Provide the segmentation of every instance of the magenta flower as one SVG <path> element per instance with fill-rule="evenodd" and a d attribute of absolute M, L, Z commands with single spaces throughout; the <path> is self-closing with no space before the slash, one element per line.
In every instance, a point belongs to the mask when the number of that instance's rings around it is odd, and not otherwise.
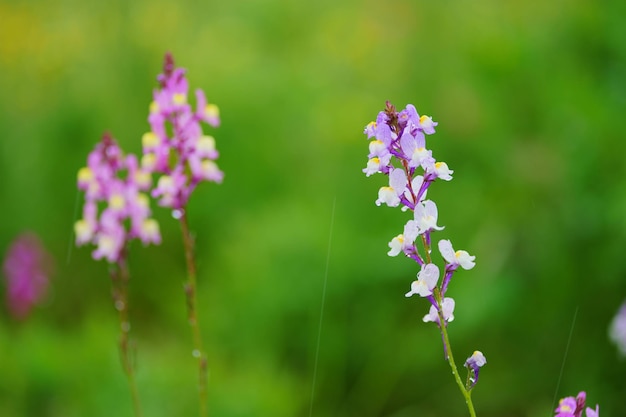
<path fill-rule="evenodd" d="M 150 217 L 149 196 L 145 193 L 150 190 L 152 182 L 149 172 L 138 166 L 137 158 L 133 155 L 124 156 L 116 142 L 109 134 L 105 134 L 101 141 L 89 155 L 87 166 L 78 171 L 78 188 L 85 191 L 85 204 L 83 208 L 83 218 L 75 223 L 76 244 L 81 246 L 89 242 L 97 246 L 93 254 L 94 259 L 106 258 L 109 263 L 116 263 L 121 259 L 126 244 L 130 239 L 138 238 L 145 244 L 159 244 L 161 239 L 158 223 Z M 102 212 L 98 213 L 98 206 L 103 206 Z"/>
<path fill-rule="evenodd" d="M 215 162 L 219 155 L 216 149 L 214 137 L 203 133 L 201 122 L 216 128 L 220 124 L 219 110 L 216 105 L 207 103 L 206 96 L 202 90 L 196 90 L 196 110 L 188 102 L 188 83 L 185 77 L 185 69 L 175 68 L 172 56 L 168 53 L 165 57 L 163 73 L 158 76 L 159 88 L 154 91 L 148 119 L 151 131 L 143 135 L 143 149 L 142 168 L 152 173 L 161 173 L 157 186 L 152 192 L 152 196 L 159 198 L 159 205 L 176 209 L 185 207 L 193 190 L 202 181 L 221 183 L 224 175 Z"/>
<path fill-rule="evenodd" d="M 561 399 L 558 406 L 555 410 L 556 413 L 555 417 L 581 417 L 584 409 L 586 417 L 599 417 L 599 405 L 596 405 L 595 409 L 588 407 L 585 408 L 586 396 L 586 392 L 582 391 L 575 398 L 570 396 Z"/>
<path fill-rule="evenodd" d="M 567 397 L 560 400 L 557 409 L 555 410 L 556 414 L 556 417 L 573 417 L 577 407 L 577 403 L 575 397 Z"/>
<path fill-rule="evenodd" d="M 5 256 L 3 267 L 7 285 L 6 301 L 9 312 L 14 318 L 22 320 L 28 316 L 34 306 L 40 303 L 44 298 L 47 292 L 51 270 L 51 259 L 37 236 L 31 233 L 24 233 L 16 238 L 9 248 Z"/>

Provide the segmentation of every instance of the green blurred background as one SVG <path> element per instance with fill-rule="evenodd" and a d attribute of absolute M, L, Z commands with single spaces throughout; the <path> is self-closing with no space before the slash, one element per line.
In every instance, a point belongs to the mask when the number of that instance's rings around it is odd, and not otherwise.
<path fill-rule="evenodd" d="M 447 227 L 434 238 L 448 238 L 477 257 L 476 269 L 456 275 L 448 293 L 457 300 L 456 319 L 449 329 L 458 363 L 480 348 L 488 359 L 473 397 L 478 416 L 550 416 L 563 362 L 558 398 L 586 389 L 590 403 L 600 403 L 602 416 L 624 415 L 626 364 L 607 337 L 608 324 L 626 296 L 626 186 L 624 128 L 626 104 L 626 3 L 622 1 L 341 1 L 244 0 L 227 2 L 163 1 L 4 1 L 0 3 L 0 253 L 24 230 L 37 232 L 55 259 L 56 271 L 48 299 L 24 322 L 15 322 L 3 311 L 0 321 L 0 416 L 132 416 L 131 402 L 117 352 L 118 322 L 112 304 L 106 263 L 92 261 L 90 248 L 73 248 L 72 226 L 83 203 L 75 188 L 76 173 L 105 129 L 111 132 L 127 152 L 139 152 L 152 93 L 165 51 L 172 51 L 178 65 L 187 68 L 191 89 L 202 88 L 222 112 L 222 126 L 214 132 L 226 181 L 199 187 L 189 205 L 189 217 L 197 238 L 200 314 L 211 370 L 209 388 L 212 417 L 465 416 L 467 412 L 444 359 L 437 327 L 420 322 L 429 307 L 424 300 L 403 298 L 418 268 L 411 260 L 387 257 L 387 242 L 400 231 L 409 214 L 373 204 L 384 177 L 364 177 L 368 148 L 362 129 L 390 99 L 400 109 L 410 102 L 440 123 L 429 143 L 436 157 L 455 169 L 455 181 L 435 183 L 428 195 L 439 205 L 439 223 Z M 179 227 L 167 212 L 155 208 L 165 240 L 159 247 L 131 247 L 131 308 L 139 390 L 146 417 L 197 415 L 196 374 L 182 291 L 185 269 Z M 325 278 L 326 293 L 316 373 L 315 360 Z"/>

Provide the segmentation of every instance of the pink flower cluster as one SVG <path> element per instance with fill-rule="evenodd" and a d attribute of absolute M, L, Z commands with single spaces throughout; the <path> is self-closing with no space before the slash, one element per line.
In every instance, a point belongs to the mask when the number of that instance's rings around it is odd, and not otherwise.
<path fill-rule="evenodd" d="M 188 102 L 188 85 L 184 69 L 174 67 L 173 57 L 169 53 L 165 56 L 163 73 L 158 76 L 159 87 L 154 91 L 148 119 L 151 130 L 142 136 L 143 155 L 140 160 L 133 154 L 124 156 L 116 142 L 109 134 L 105 134 L 102 140 L 90 154 L 86 166 L 78 172 L 78 188 L 86 193 L 82 219 L 75 223 L 76 244 L 80 245 L 91 243 L 97 246 L 92 256 L 96 259 L 106 258 L 112 264 L 121 260 L 127 241 L 138 237 L 144 244 L 160 244 L 161 238 L 158 223 L 151 216 L 150 197 L 159 198 L 159 205 L 179 210 L 185 207 L 193 190 L 202 181 L 222 182 L 224 176 L 215 163 L 218 156 L 213 136 L 203 134 L 201 122 L 217 127 L 220 123 L 218 106 L 207 103 L 204 92 L 199 89 L 195 92 L 196 100 L 196 111 Z M 154 188 L 152 181 L 153 173 L 162 174 Z"/>
<path fill-rule="evenodd" d="M 4 260 L 3 269 L 7 282 L 6 301 L 10 314 L 17 319 L 26 319 L 33 307 L 42 301 L 47 292 L 51 270 L 51 259 L 37 236 L 31 233 L 26 233 L 17 237 L 9 248 Z"/>
<path fill-rule="evenodd" d="M 88 156 L 87 165 L 78 171 L 78 188 L 85 192 L 85 203 L 83 209 L 83 217 L 75 223 L 76 244 L 81 245 L 91 242 L 97 246 L 93 254 L 94 259 L 106 258 L 109 263 L 116 263 L 121 259 L 127 241 L 137 237 L 145 244 L 151 243 L 160 244 L 161 238 L 158 223 L 151 216 L 148 193 L 153 182 L 150 173 L 139 166 L 136 156 L 131 154 L 124 156 L 116 141 L 108 134 L 104 134 L 102 140 Z"/>
<path fill-rule="evenodd" d="M 216 149 L 214 137 L 203 133 L 201 121 L 217 128 L 220 123 L 218 106 L 212 104 L 208 104 L 204 93 L 201 89 L 196 90 L 196 110 L 188 102 L 188 82 L 185 76 L 185 69 L 175 67 L 171 54 L 166 54 L 163 73 L 158 76 L 160 87 L 154 91 L 148 119 L 151 130 L 143 135 L 142 141 L 144 154 L 141 162 L 142 168 L 149 172 L 162 173 L 151 196 L 159 198 L 159 205 L 176 209 L 183 208 L 198 183 L 202 181 L 212 181 L 220 184 L 223 179 L 223 172 L 219 170 L 215 162 L 219 154 Z"/>

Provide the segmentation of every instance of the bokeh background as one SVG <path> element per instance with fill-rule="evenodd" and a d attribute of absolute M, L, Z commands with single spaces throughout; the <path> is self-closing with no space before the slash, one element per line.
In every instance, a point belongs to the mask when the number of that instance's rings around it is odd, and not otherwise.
<path fill-rule="evenodd" d="M 4 307 L 0 321 L 0 416 L 132 416 L 131 402 L 117 352 L 118 322 L 112 305 L 107 265 L 90 259 L 91 248 L 73 248 L 72 226 L 83 202 L 76 190 L 76 173 L 103 132 L 109 130 L 127 152 L 140 152 L 151 94 L 166 51 L 172 51 L 178 65 L 187 68 L 191 89 L 202 88 L 221 109 L 222 126 L 213 131 L 226 177 L 222 186 L 204 184 L 195 192 L 189 207 L 190 222 L 197 238 L 200 315 L 211 368 L 209 388 L 211 415 L 224 417 L 463 416 L 468 414 L 444 360 L 437 327 L 420 322 L 429 307 L 424 300 L 403 298 L 418 269 L 409 259 L 387 257 L 387 242 L 400 231 L 409 214 L 373 204 L 384 177 L 364 177 L 368 148 L 363 128 L 389 100 L 402 109 L 408 102 L 440 123 L 429 143 L 436 157 L 456 171 L 453 182 L 436 182 L 428 193 L 439 205 L 440 235 L 477 257 L 476 269 L 456 275 L 448 293 L 457 299 L 456 319 L 449 328 L 458 363 L 479 348 L 488 358 L 473 396 L 478 416 L 549 416 L 555 399 L 584 390 L 605 416 L 624 415 L 626 364 L 608 338 L 608 325 L 626 295 L 626 187 L 624 127 L 626 102 L 626 3 L 620 0 L 520 1 L 327 1 L 246 0 L 236 1 L 6 1 L 0 2 L 0 253 L 24 230 L 37 233 L 56 261 L 49 296 L 24 322 L 12 319 Z M 155 208 L 165 240 L 160 247 L 131 247 L 131 308 L 139 390 L 145 416 L 197 416 L 196 375 L 182 289 L 185 268 L 179 227 L 166 210 Z"/>

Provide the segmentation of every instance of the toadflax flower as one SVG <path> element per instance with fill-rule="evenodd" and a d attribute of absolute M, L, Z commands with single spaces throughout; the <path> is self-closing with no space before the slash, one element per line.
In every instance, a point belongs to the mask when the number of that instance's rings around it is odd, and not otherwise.
<path fill-rule="evenodd" d="M 454 313 L 455 303 L 454 299 L 449 297 L 445 297 L 441 303 L 441 307 L 444 319 L 446 324 L 454 320 Z M 430 309 L 428 314 L 423 317 L 423 322 L 433 322 L 440 326 L 440 319 L 438 313 L 439 310 L 437 306 L 431 305 Z"/>
<path fill-rule="evenodd" d="M 441 239 L 438 244 L 439 251 L 446 262 L 445 273 L 442 285 L 442 294 L 444 296 L 453 274 L 459 266 L 466 270 L 472 269 L 475 265 L 475 256 L 472 256 L 464 250 L 454 251 L 451 241 Z"/>
<path fill-rule="evenodd" d="M 571 396 L 563 398 L 559 401 L 558 407 L 555 409 L 556 417 L 581 417 L 584 409 L 586 417 L 599 417 L 599 405 L 596 405 L 595 409 L 588 407 L 585 408 L 586 396 L 586 392 L 582 391 L 575 398 Z"/>
<path fill-rule="evenodd" d="M 434 134 L 437 124 L 430 116 L 420 115 L 411 103 L 399 112 L 388 101 L 384 110 L 378 113 L 376 120 L 367 124 L 363 130 L 369 141 L 368 161 L 362 172 L 368 177 L 378 174 L 388 176 L 388 183 L 380 187 L 375 202 L 377 206 L 399 207 L 403 211 L 413 211 L 411 218 L 405 222 L 403 231 L 388 242 L 388 255 L 394 257 L 402 253 L 420 265 L 420 270 L 405 297 L 419 296 L 431 302 L 429 312 L 423 318 L 423 322 L 435 322 L 439 328 L 443 343 L 445 359 L 449 362 L 456 379 L 467 400 L 471 390 L 478 380 L 479 369 L 487 362 L 484 355 L 477 350 L 465 363 L 469 373 L 466 387 L 459 380 L 456 366 L 454 362 L 447 332 L 447 324 L 454 320 L 455 299 L 444 296 L 452 276 L 458 267 L 468 270 L 473 268 L 475 258 L 464 251 L 454 251 L 450 240 L 439 240 L 439 249 L 446 263 L 443 280 L 439 286 L 440 269 L 432 260 L 431 235 L 443 229 L 438 223 L 438 209 L 435 201 L 425 198 L 429 188 L 436 180 L 450 181 L 454 172 L 445 162 L 436 160 L 427 144 L 427 137 Z M 467 401 L 470 413 L 475 415 L 471 402 Z"/>
<path fill-rule="evenodd" d="M 422 297 L 430 296 L 433 292 L 433 290 L 437 283 L 439 276 L 439 270 L 437 266 L 433 264 L 428 264 L 423 266 L 419 273 L 417 275 L 418 279 L 411 284 L 411 290 L 405 294 L 406 298 L 416 294 Z"/>
<path fill-rule="evenodd" d="M 89 243 L 96 245 L 93 255 L 94 259 L 106 258 L 109 263 L 116 263 L 121 259 L 126 243 L 133 238 L 139 239 L 145 244 L 159 244 L 161 240 L 158 224 L 150 215 L 149 198 L 147 194 L 152 182 L 149 173 L 138 165 L 137 159 L 133 154 L 124 156 L 116 142 L 107 132 L 88 157 L 87 166 L 78 171 L 78 188 L 85 192 L 85 203 L 83 209 L 83 217 L 75 223 L 76 244 L 81 245 Z M 99 213 L 98 206 L 104 207 Z"/>
<path fill-rule="evenodd" d="M 471 389 L 475 386 L 478 381 L 479 373 L 480 368 L 486 364 L 486 359 L 482 352 L 478 351 L 474 351 L 474 353 L 466 360 L 465 365 L 469 372 L 469 380 L 470 384 L 469 389 Z"/>
<path fill-rule="evenodd" d="M 203 133 L 201 123 L 205 123 L 213 127 L 218 127 L 220 123 L 219 110 L 215 104 L 209 104 L 203 91 L 199 89 L 195 91 L 196 103 L 195 110 L 188 102 L 188 82 L 183 68 L 175 68 L 173 56 L 169 53 L 165 56 L 163 73 L 158 76 L 159 88 L 155 89 L 148 119 L 151 130 L 142 136 L 143 149 L 142 168 L 152 173 L 162 173 L 152 194 L 153 197 L 159 198 L 159 205 L 176 209 L 184 208 L 192 192 L 201 181 L 221 183 L 224 175 L 215 162 L 219 155 L 216 149 L 214 137 Z"/>
<path fill-rule="evenodd" d="M 460 265 L 465 270 L 473 268 L 475 257 L 471 256 L 465 251 L 454 251 L 449 240 L 440 240 L 439 249 L 446 262 L 445 273 L 439 295 L 433 296 L 440 270 L 430 260 L 431 233 L 444 229 L 438 223 L 438 208 L 434 201 L 425 199 L 428 189 L 432 183 L 438 179 L 450 182 L 453 172 L 446 163 L 435 159 L 431 150 L 427 148 L 426 137 L 435 133 L 436 122 L 429 116 L 419 115 L 415 107 L 409 103 L 404 110 L 398 112 L 388 101 L 385 110 L 378 113 L 376 120 L 366 125 L 364 132 L 370 140 L 367 166 L 362 170 L 368 177 L 378 173 L 388 176 L 388 184 L 380 187 L 375 204 L 379 206 L 398 207 L 413 212 L 413 218 L 406 222 L 403 232 L 392 239 L 388 244 L 388 256 L 396 256 L 401 253 L 417 262 L 422 269 L 406 294 L 409 297 L 416 294 L 428 298 L 434 306 L 424 320 L 438 322 L 437 313 L 440 309 L 446 313 L 446 321 L 451 321 L 455 301 L 444 296 L 453 273 Z M 420 236 L 424 246 L 424 253 L 420 253 L 415 242 Z M 433 280 L 435 268 L 437 279 Z"/>
<path fill-rule="evenodd" d="M 9 312 L 14 318 L 22 320 L 28 316 L 34 306 L 41 302 L 45 297 L 49 284 L 49 279 L 51 272 L 51 258 L 36 235 L 32 233 L 25 233 L 20 235 L 13 241 L 4 258 L 3 270 L 5 275 L 7 288 L 6 293 L 6 301 Z"/>

